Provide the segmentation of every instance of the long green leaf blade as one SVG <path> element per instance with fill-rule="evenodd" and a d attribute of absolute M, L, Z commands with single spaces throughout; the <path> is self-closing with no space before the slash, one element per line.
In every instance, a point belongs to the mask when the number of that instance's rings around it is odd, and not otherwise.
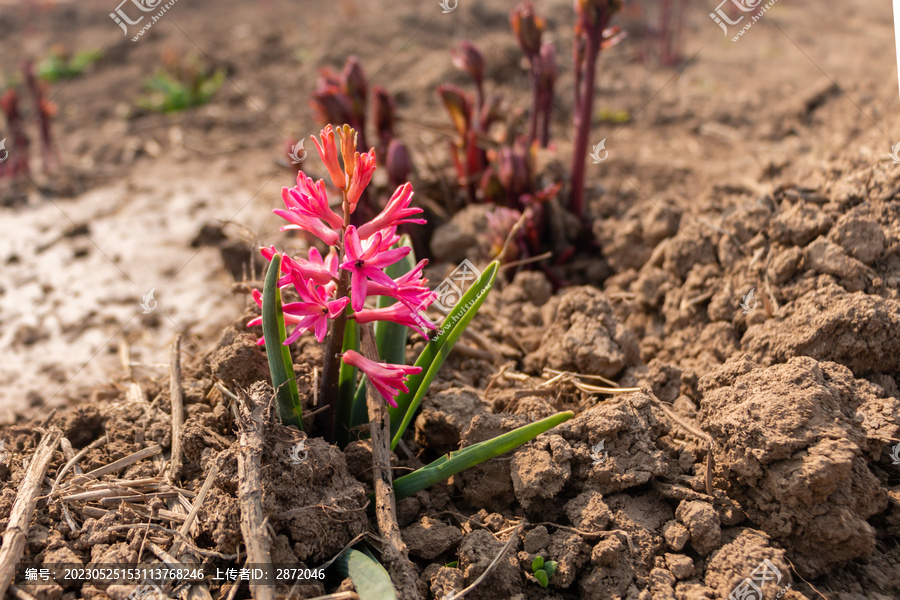
<path fill-rule="evenodd" d="M 265 340 L 265 347 L 273 385 L 277 396 L 279 415 L 283 423 L 295 425 L 302 430 L 302 409 L 298 388 L 293 370 L 290 349 L 283 344 L 286 338 L 286 332 L 283 314 L 280 290 L 278 286 L 282 256 L 275 254 L 269 265 L 263 289 L 262 309 L 263 332 Z"/>
<path fill-rule="evenodd" d="M 572 418 L 574 413 L 566 410 L 496 437 L 450 453 L 439 458 L 428 465 L 399 478 L 394 481 L 394 492 L 396 500 L 402 499 L 450 477 L 464 470 L 501 455 L 524 444 L 552 428 Z"/>
<path fill-rule="evenodd" d="M 396 398 L 397 408 L 389 407 L 392 439 L 391 449 L 395 449 L 419 406 L 429 386 L 437 374 L 444 361 L 465 329 L 474 317 L 495 282 L 500 262 L 494 261 L 485 270 L 474 284 L 467 291 L 442 323 L 438 331 L 438 336 L 426 345 L 415 364 L 422 368 L 422 372 L 409 378 L 407 385 L 409 392 L 403 393 Z"/>
<path fill-rule="evenodd" d="M 334 567 L 340 575 L 351 579 L 361 600 L 397 600 L 397 596 L 389 575 L 382 565 L 367 552 L 351 548 L 339 557 L 334 563 Z"/>

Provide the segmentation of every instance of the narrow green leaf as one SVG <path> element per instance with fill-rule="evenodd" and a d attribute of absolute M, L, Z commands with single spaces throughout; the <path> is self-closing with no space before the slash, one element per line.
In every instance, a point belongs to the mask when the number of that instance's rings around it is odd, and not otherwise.
<path fill-rule="evenodd" d="M 357 368 L 347 364 L 342 361 L 340 366 L 337 411 L 335 421 L 335 434 L 338 445 L 342 448 L 350 441 L 350 431 L 352 424 L 357 385 Z M 359 327 L 355 320 L 348 319 L 345 324 L 342 352 L 349 350 L 359 351 Z"/>
<path fill-rule="evenodd" d="M 292 361 L 289 347 L 283 344 L 286 338 L 286 332 L 283 314 L 280 290 L 277 285 L 280 274 L 282 256 L 276 253 L 269 265 L 263 289 L 262 308 L 263 332 L 265 340 L 265 347 L 273 385 L 277 396 L 279 415 L 283 423 L 295 425 L 302 430 L 302 408 L 296 381 L 292 366 Z"/>
<path fill-rule="evenodd" d="M 352 548 L 343 553 L 332 565 L 342 577 L 350 577 L 359 596 L 360 600 L 397 600 L 397 596 L 389 575 L 382 565 L 367 551 L 363 551 Z"/>
<path fill-rule="evenodd" d="M 514 430 L 496 437 L 450 453 L 439 458 L 428 465 L 395 480 L 394 491 L 396 500 L 402 499 L 450 477 L 464 470 L 501 455 L 524 444 L 550 429 L 572 418 L 575 414 L 570 411 L 565 411 L 518 428 Z"/>
<path fill-rule="evenodd" d="M 540 569 L 544 566 L 544 560 L 542 556 L 538 555 L 534 559 L 531 566 L 533 573 Z"/>
<path fill-rule="evenodd" d="M 368 422 L 366 400 L 366 394 L 367 376 L 363 374 L 355 391 L 349 423 L 349 428 L 357 427 Z"/>
<path fill-rule="evenodd" d="M 414 366 L 422 367 L 422 373 L 410 376 L 407 385 L 409 391 L 397 397 L 397 408 L 389 407 L 392 439 L 391 448 L 395 448 L 415 414 L 428 388 L 455 344 L 482 305 L 495 281 L 500 262 L 494 261 L 485 270 L 478 279 L 463 296 L 438 329 L 438 336 L 426 345 Z"/>

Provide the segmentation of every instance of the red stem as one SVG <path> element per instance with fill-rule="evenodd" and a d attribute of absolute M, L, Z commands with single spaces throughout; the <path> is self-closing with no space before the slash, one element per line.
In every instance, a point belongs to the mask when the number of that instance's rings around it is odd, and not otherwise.
<path fill-rule="evenodd" d="M 579 36 L 576 34 L 573 40 L 573 53 L 574 75 L 574 105 L 576 114 L 580 113 L 582 100 L 581 95 L 583 61 L 579 61 Z"/>
<path fill-rule="evenodd" d="M 583 216 L 584 208 L 584 190 L 585 168 L 594 96 L 595 68 L 600 49 L 600 39 L 603 29 L 598 27 L 594 36 L 590 33 L 586 34 L 587 40 L 583 78 L 576 75 L 576 79 L 583 79 L 583 89 L 576 92 L 576 98 L 580 98 L 580 105 L 576 117 L 577 135 L 574 150 L 572 168 L 572 192 L 570 202 L 570 209 L 579 218 Z"/>
<path fill-rule="evenodd" d="M 476 80 L 476 93 L 477 102 L 476 109 L 473 114 L 474 126 L 477 131 L 485 131 L 485 126 L 481 120 L 484 104 L 483 82 L 480 80 Z"/>
<path fill-rule="evenodd" d="M 532 143 L 537 140 L 538 132 L 538 116 L 541 110 L 541 104 L 540 99 L 541 97 L 537 69 L 532 61 L 530 70 L 532 93 L 532 108 L 530 116 L 530 121 L 529 142 Z"/>

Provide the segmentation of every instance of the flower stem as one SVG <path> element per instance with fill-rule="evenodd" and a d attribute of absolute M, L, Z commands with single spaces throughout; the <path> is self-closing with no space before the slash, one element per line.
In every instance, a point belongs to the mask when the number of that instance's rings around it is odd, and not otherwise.
<path fill-rule="evenodd" d="M 325 351 L 322 380 L 320 385 L 319 396 L 328 409 L 323 412 L 322 421 L 322 436 L 330 443 L 335 443 L 336 418 L 337 418 L 339 379 L 341 367 L 341 356 L 347 313 L 345 311 L 331 321 L 331 328 L 325 344 Z M 349 288 L 349 273 L 342 272 L 337 288 L 336 297 L 340 298 L 346 296 Z"/>
<path fill-rule="evenodd" d="M 323 412 L 321 419 L 322 436 L 328 443 L 334 443 L 336 439 L 336 429 L 341 363 L 341 353 L 343 349 L 344 332 L 346 324 L 348 308 L 332 320 L 329 333 L 325 343 L 325 349 L 323 371 L 319 392 L 319 397 L 328 409 Z M 348 296 L 350 285 L 350 275 L 348 271 L 341 270 L 336 289 L 335 298 L 342 298 Z M 343 225 L 341 239 L 341 246 L 337 248 L 339 255 L 342 251 L 345 233 L 350 220 L 349 204 L 344 193 L 343 210 Z"/>

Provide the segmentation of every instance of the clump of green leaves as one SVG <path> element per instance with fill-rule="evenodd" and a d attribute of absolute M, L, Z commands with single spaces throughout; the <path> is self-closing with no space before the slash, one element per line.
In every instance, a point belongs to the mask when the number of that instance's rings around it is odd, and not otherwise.
<path fill-rule="evenodd" d="M 559 564 L 555 561 L 546 561 L 540 554 L 534 558 L 531 566 L 534 577 L 542 587 L 547 588 L 550 580 L 557 570 Z"/>
<path fill-rule="evenodd" d="M 144 87 L 149 93 L 137 101 L 140 107 L 157 112 L 167 113 L 180 111 L 207 104 L 226 78 L 225 71 L 205 63 L 195 56 L 181 58 L 173 54 L 165 54 L 163 58 L 163 68 L 145 82 Z"/>
<path fill-rule="evenodd" d="M 102 56 L 102 49 L 91 49 L 73 53 L 66 47 L 62 45 L 55 45 L 50 50 L 47 56 L 36 65 L 37 76 L 50 83 L 54 83 L 59 80 L 72 78 L 78 75 L 90 64 Z"/>

